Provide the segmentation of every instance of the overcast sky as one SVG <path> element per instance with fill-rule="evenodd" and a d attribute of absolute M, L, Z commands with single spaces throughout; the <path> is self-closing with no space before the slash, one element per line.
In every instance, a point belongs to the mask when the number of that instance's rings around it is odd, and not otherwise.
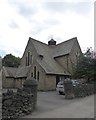
<path fill-rule="evenodd" d="M 93 47 L 94 49 L 94 1 L 92 0 L 53 0 L 53 3 L 52 0 L 0 0 L 0 56 L 2 56 L 2 57 L 7 54 L 11 53 L 16 56 L 22 57 L 24 51 L 28 41 L 29 37 L 35 38 L 36 39 L 42 42 L 47 43 L 49 39 L 53 38 L 54 39 L 59 43 L 74 37 L 77 37 L 78 40 L 82 50 L 83 51 L 87 49 L 87 47 Z"/>

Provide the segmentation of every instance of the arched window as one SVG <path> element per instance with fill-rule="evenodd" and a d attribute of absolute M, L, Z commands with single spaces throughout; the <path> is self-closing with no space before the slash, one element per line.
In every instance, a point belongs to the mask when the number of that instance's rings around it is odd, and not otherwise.
<path fill-rule="evenodd" d="M 27 66 L 31 65 L 33 61 L 33 57 L 30 51 L 29 50 L 26 56 L 26 66 Z"/>

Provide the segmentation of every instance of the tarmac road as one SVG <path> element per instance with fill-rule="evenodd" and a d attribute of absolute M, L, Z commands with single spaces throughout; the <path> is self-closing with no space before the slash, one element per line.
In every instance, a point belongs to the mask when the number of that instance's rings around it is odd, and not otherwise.
<path fill-rule="evenodd" d="M 58 95 L 55 90 L 54 92 L 38 92 L 37 105 L 36 109 L 32 114 L 22 117 L 25 118 L 94 118 L 94 95 L 88 96 L 83 98 L 79 98 L 68 100 L 64 99 L 64 95 Z"/>

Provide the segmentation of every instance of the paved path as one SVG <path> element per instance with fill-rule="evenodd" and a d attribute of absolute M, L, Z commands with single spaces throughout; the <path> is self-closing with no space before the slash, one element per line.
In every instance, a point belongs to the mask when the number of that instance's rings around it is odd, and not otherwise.
<path fill-rule="evenodd" d="M 38 96 L 37 107 L 35 111 L 31 114 L 24 117 L 22 118 L 94 118 L 94 95 L 88 96 L 84 98 L 81 98 L 69 100 L 64 99 L 64 96 L 58 95 L 57 96 L 56 92 L 48 92 L 44 93 L 42 92 L 40 93 L 39 91 Z"/>

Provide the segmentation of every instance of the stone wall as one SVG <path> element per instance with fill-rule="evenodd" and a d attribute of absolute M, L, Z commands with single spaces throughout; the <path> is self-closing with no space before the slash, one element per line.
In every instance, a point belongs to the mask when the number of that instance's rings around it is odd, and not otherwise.
<path fill-rule="evenodd" d="M 79 84 L 73 87 L 72 82 L 70 80 L 66 80 L 64 83 L 65 93 L 65 99 L 71 99 L 79 97 L 84 97 L 90 95 L 95 94 L 96 92 L 95 93 L 94 83 L 89 84 L 91 83 L 89 83 Z"/>
<path fill-rule="evenodd" d="M 7 92 L 3 93 L 2 96 L 2 118 L 17 118 L 21 116 L 23 116 L 29 114 L 33 111 L 34 111 L 34 107 L 32 106 L 34 106 L 34 102 L 33 100 L 34 96 L 31 91 L 30 89 L 26 89 L 22 88 L 24 89 L 18 89 L 17 92 L 13 92 L 12 90 L 7 90 Z"/>
<path fill-rule="evenodd" d="M 57 89 L 56 88 L 56 76 L 54 75 L 46 75 L 45 84 L 45 91 L 49 91 Z"/>
<path fill-rule="evenodd" d="M 91 84 L 87 83 L 89 84 L 85 83 L 87 84 L 83 84 L 73 87 L 73 90 L 75 98 L 78 97 L 83 97 L 88 96 L 94 94 L 95 90 L 94 92 L 94 84 Z"/>

